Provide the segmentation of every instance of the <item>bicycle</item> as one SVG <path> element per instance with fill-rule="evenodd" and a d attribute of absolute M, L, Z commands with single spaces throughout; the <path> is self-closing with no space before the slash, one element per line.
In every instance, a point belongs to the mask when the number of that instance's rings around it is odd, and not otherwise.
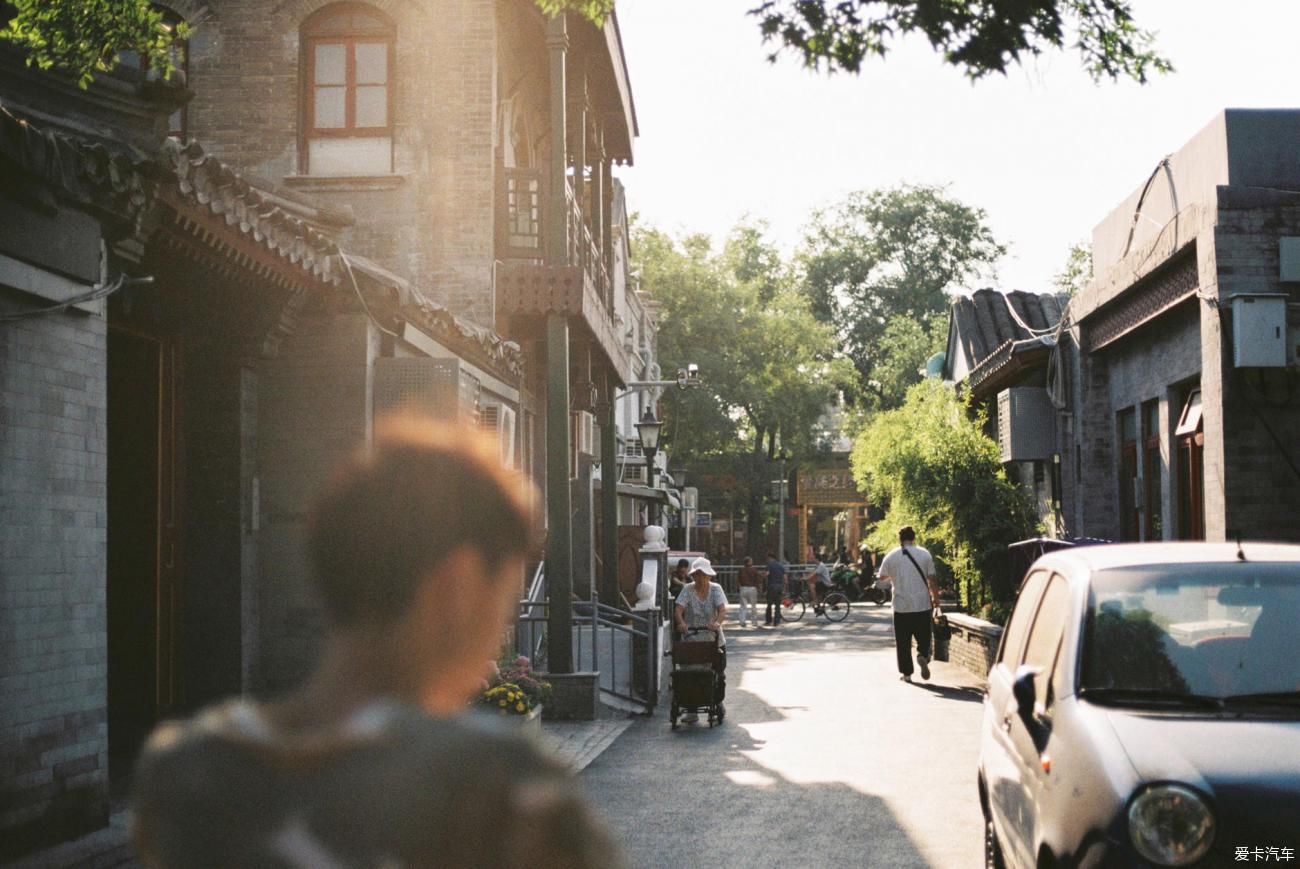
<path fill-rule="evenodd" d="M 814 604 L 814 614 L 825 616 L 830 622 L 839 622 L 844 620 L 850 612 L 851 603 L 844 593 L 832 590 L 823 595 L 820 603 Z M 784 621 L 799 621 L 804 615 L 809 605 L 807 587 L 801 587 L 783 597 L 781 603 L 781 616 Z"/>

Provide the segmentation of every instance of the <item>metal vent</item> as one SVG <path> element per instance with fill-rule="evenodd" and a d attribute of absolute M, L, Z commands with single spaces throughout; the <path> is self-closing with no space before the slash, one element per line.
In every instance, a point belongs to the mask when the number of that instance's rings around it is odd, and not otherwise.
<path fill-rule="evenodd" d="M 477 379 L 463 371 L 460 360 L 437 358 L 381 358 L 376 360 L 374 383 L 374 410 L 376 414 L 403 409 L 410 409 L 447 419 L 458 418 L 477 423 L 480 385 Z"/>
<path fill-rule="evenodd" d="M 1004 390 L 998 394 L 998 420 L 997 431 L 1001 462 L 1049 460 L 1055 450 L 1055 413 L 1046 389 L 1039 387 L 1018 387 Z"/>

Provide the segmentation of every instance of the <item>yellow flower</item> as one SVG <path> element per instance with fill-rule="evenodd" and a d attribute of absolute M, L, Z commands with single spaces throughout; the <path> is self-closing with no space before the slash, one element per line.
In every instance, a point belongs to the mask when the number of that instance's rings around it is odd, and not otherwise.
<path fill-rule="evenodd" d="M 525 712 L 525 706 L 522 702 L 516 703 L 516 710 L 521 713 Z"/>
<path fill-rule="evenodd" d="M 504 707 L 507 705 L 507 700 L 503 699 L 499 701 L 499 706 Z"/>

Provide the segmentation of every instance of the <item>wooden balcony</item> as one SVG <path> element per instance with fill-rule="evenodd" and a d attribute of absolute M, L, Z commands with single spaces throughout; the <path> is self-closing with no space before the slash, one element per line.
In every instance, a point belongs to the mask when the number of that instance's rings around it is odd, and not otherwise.
<path fill-rule="evenodd" d="M 575 337 L 593 342 L 620 379 L 629 369 L 629 361 L 614 321 L 613 286 L 604 257 L 570 182 L 565 184 L 567 264 L 550 266 L 544 262 L 548 228 L 545 220 L 546 192 L 545 178 L 539 170 L 501 169 L 496 218 L 497 257 L 501 263 L 497 270 L 496 295 L 498 318 L 513 337 L 535 334 L 547 314 L 564 313 L 579 330 Z"/>

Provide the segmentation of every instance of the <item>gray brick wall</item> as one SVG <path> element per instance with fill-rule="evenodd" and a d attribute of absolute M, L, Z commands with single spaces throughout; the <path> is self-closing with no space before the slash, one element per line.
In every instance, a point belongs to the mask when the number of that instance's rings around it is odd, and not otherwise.
<path fill-rule="evenodd" d="M 103 319 L 71 313 L 0 325 L 0 858 L 104 824 L 107 818 L 107 700 L 105 566 L 106 542 L 106 328 Z M 0 311 L 5 308 L 4 290 L 0 290 Z"/>
<path fill-rule="evenodd" d="M 376 348 L 374 332 L 364 315 L 315 313 L 304 316 L 296 333 L 285 340 L 277 357 L 267 362 L 260 377 L 258 447 L 260 514 L 257 557 L 259 574 L 259 659 L 257 689 L 272 694 L 294 685 L 308 672 L 318 653 L 323 618 L 311 590 L 304 542 L 307 511 L 313 498 L 338 464 L 370 436 L 371 364 Z"/>
<path fill-rule="evenodd" d="M 947 660 L 966 669 L 981 678 L 986 678 L 995 660 L 1003 628 L 965 614 L 947 613 L 946 617 L 948 624 Z"/>
<path fill-rule="evenodd" d="M 1219 346 L 1207 348 L 1206 371 L 1214 370 L 1217 376 L 1204 378 L 1203 397 L 1222 407 L 1213 420 L 1206 415 L 1206 463 L 1207 537 L 1221 539 L 1239 534 L 1247 538 L 1300 541 L 1300 479 L 1291 466 L 1300 467 L 1300 370 L 1238 370 L 1233 365 L 1232 312 L 1226 307 L 1229 296 L 1237 292 L 1288 292 L 1292 303 L 1300 303 L 1300 288 L 1278 281 L 1278 238 L 1300 235 L 1300 203 L 1292 193 L 1220 188 L 1215 236 L 1215 285 L 1209 289 L 1221 300 L 1220 315 L 1208 319 L 1203 332 L 1220 337 Z M 1222 476 L 1211 477 L 1212 463 L 1222 468 Z M 1221 433 L 1220 438 L 1211 438 L 1211 422 Z M 1221 507 L 1212 513 L 1209 508 L 1212 497 Z"/>

